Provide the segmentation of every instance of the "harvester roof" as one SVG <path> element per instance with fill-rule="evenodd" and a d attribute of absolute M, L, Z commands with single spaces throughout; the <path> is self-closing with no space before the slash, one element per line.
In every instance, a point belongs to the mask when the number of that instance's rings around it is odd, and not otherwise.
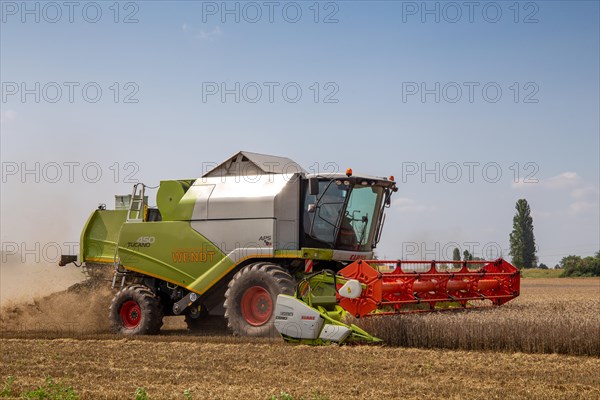
<path fill-rule="evenodd" d="M 296 173 L 305 173 L 306 171 L 296 162 L 288 158 L 249 152 L 245 151 L 240 151 L 235 154 L 202 176 L 205 177 L 218 177 L 229 176 L 252 175 L 275 174 L 286 174 L 290 175 Z"/>

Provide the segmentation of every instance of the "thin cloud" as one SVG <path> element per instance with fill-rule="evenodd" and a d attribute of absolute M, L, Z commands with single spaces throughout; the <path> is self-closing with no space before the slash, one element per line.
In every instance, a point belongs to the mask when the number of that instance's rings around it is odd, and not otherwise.
<path fill-rule="evenodd" d="M 558 175 L 542 180 L 537 180 L 533 181 L 527 178 L 521 178 L 517 181 L 511 184 L 512 188 L 516 189 L 541 187 L 549 189 L 566 189 L 578 186 L 583 183 L 583 179 L 575 172 L 565 172 Z"/>
<path fill-rule="evenodd" d="M 600 190 L 598 186 L 587 183 L 581 176 L 574 172 L 564 172 L 560 174 L 540 181 L 534 185 L 521 180 L 512 184 L 513 189 L 524 190 L 522 189 L 533 190 L 538 192 L 541 190 L 545 195 L 552 196 L 556 196 L 556 191 L 567 194 L 571 199 L 567 208 L 567 213 L 571 215 L 578 215 L 598 212 L 600 208 Z M 544 217 L 542 212 L 538 215 Z M 550 215 L 555 213 L 549 213 Z"/>
<path fill-rule="evenodd" d="M 569 213 L 573 215 L 592 213 L 598 213 L 600 205 L 598 202 L 584 201 L 576 201 L 569 205 Z"/>
<path fill-rule="evenodd" d="M 570 193 L 570 195 L 575 201 L 569 205 L 569 213 L 573 215 L 592 213 L 598 213 L 600 210 L 600 190 L 597 186 L 590 185 L 574 189 Z"/>
<path fill-rule="evenodd" d="M 591 198 L 596 198 L 600 197 L 600 191 L 598 187 L 595 187 L 591 185 L 572 190 L 570 194 L 574 199 L 581 200 Z"/>
<path fill-rule="evenodd" d="M 583 180 L 577 173 L 573 172 L 565 172 L 556 176 L 555 176 L 543 181 L 544 185 L 552 189 L 564 189 L 576 187 L 582 184 Z"/>
<path fill-rule="evenodd" d="M 203 30 L 201 30 L 196 36 L 197 38 L 201 40 L 206 40 L 211 41 L 215 38 L 221 35 L 222 33 L 221 29 L 218 26 L 207 32 Z"/>
<path fill-rule="evenodd" d="M 219 26 L 217 26 L 210 30 L 197 29 L 192 25 L 184 22 L 181 26 L 181 30 L 189 34 L 195 38 L 201 41 L 214 41 L 217 37 L 221 36 L 223 32 Z"/>

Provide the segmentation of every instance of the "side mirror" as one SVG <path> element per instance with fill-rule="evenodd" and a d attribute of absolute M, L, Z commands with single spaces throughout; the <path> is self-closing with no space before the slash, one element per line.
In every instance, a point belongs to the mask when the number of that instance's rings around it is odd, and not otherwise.
<path fill-rule="evenodd" d="M 314 204 L 308 204 L 307 211 L 307 212 L 312 213 L 314 213 L 316 209 L 316 205 Z"/>
<path fill-rule="evenodd" d="M 318 195 L 319 193 L 319 182 L 318 178 L 309 178 L 309 194 L 312 195 Z"/>

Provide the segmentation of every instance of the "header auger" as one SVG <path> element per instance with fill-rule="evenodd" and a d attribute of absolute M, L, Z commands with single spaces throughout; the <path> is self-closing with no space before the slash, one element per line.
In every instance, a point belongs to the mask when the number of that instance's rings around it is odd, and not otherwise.
<path fill-rule="evenodd" d="M 383 229 L 385 209 L 390 206 L 392 194 L 398 190 L 394 178 L 354 174 L 350 168 L 344 173 L 309 173 L 290 159 L 240 151 L 199 178 L 161 181 L 156 196 L 156 206 L 149 206 L 146 190 L 151 189 L 138 182 L 130 195 L 117 196 L 114 211 L 102 205 L 91 214 L 82 232 L 79 255 L 63 255 L 61 264 L 79 261 L 89 272 L 109 267 L 114 269 L 112 287 L 117 290 L 108 315 L 114 331 L 126 335 L 159 333 L 164 316 L 183 316 L 190 330 L 202 329 L 203 321 L 210 315 L 224 316 L 231 331 L 236 335 L 267 336 L 279 331 L 286 341 L 313 344 L 350 341 L 371 342 L 379 340 L 346 321 L 348 316 L 356 318 L 407 312 L 471 308 L 482 299 L 498 306 L 519 294 L 519 273 L 504 260 L 456 262 L 372 260 Z M 425 272 L 411 272 L 405 267 L 413 265 Z"/>

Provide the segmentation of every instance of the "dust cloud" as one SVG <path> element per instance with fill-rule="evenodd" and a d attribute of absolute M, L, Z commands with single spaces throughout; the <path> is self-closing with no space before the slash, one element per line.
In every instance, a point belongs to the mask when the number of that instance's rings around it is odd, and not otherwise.
<path fill-rule="evenodd" d="M 32 302 L 34 298 L 45 296 L 55 292 L 66 290 L 69 287 L 84 280 L 85 276 L 81 270 L 73 266 L 60 267 L 47 263 L 21 263 L 19 260 L 8 257 L 7 262 L 3 262 L 0 267 L 0 305 L 4 305 L 8 302 Z"/>
<path fill-rule="evenodd" d="M 0 332 L 42 332 L 53 333 L 63 336 L 108 332 L 108 310 L 112 296 L 107 269 L 106 274 L 89 279 L 76 267 L 59 267 L 37 264 L 33 266 L 12 262 L 2 263 L 0 271 L 1 286 L 0 317 Z"/>

